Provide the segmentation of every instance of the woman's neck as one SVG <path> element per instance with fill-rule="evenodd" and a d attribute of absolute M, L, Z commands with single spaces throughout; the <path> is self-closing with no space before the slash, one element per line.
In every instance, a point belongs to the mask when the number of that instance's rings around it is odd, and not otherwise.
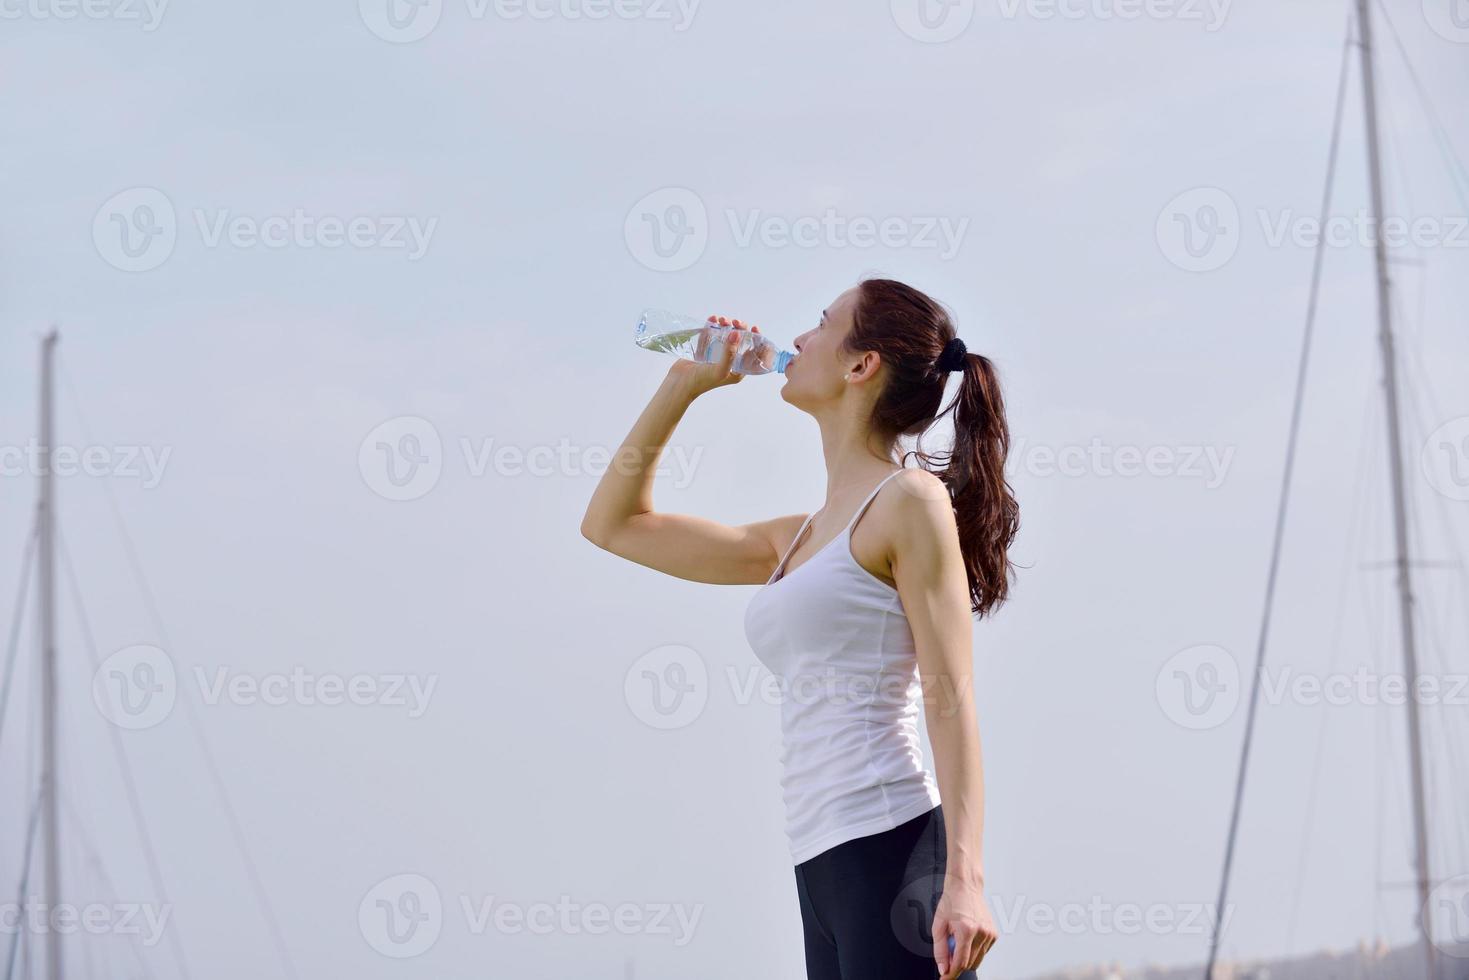
<path fill-rule="evenodd" d="M 818 419 L 827 474 L 826 504 L 831 504 L 835 497 L 853 492 L 854 488 L 864 488 L 899 465 L 892 455 L 857 412 L 845 408 Z"/>

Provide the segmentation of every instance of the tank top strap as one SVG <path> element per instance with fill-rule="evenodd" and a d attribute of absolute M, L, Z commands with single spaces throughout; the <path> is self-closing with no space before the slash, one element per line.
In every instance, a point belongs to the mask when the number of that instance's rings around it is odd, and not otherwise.
<path fill-rule="evenodd" d="M 899 468 L 891 473 L 879 483 L 857 509 L 843 532 L 843 536 L 849 536 L 853 529 L 875 498 L 884 485 L 900 473 L 904 472 L 904 468 Z"/>
<path fill-rule="evenodd" d="M 786 564 L 814 517 L 814 512 L 806 517 L 796 534 L 780 559 L 775 569 L 765 583 L 768 585 L 776 581 L 777 577 L 783 574 Z"/>

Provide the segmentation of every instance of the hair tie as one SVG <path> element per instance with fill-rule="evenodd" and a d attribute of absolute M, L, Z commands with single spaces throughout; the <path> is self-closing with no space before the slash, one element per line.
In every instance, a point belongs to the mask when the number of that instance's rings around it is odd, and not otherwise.
<path fill-rule="evenodd" d="M 967 350 L 966 346 L 960 338 L 955 336 L 946 343 L 936 365 L 941 371 L 948 372 L 963 370 L 966 362 Z"/>

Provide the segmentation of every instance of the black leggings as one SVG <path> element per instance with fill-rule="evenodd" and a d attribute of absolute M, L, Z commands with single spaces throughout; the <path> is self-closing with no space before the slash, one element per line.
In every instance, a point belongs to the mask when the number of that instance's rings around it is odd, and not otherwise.
<path fill-rule="evenodd" d="M 941 807 L 937 807 L 886 832 L 846 841 L 794 867 L 803 925 L 807 980 L 932 980 L 939 976 L 933 953 L 932 919 L 941 894 L 946 864 L 946 840 Z M 963 980 L 975 980 L 974 971 L 962 973 Z"/>

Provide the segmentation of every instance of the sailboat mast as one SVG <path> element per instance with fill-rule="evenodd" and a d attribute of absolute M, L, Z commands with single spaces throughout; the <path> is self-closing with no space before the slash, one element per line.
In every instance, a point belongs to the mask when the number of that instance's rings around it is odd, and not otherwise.
<path fill-rule="evenodd" d="M 1399 394 L 1386 244 L 1382 233 L 1383 197 L 1371 20 L 1368 0 L 1356 0 L 1363 83 L 1371 203 L 1375 243 L 1379 333 L 1387 416 L 1400 629 L 1407 688 L 1408 727 L 1413 811 L 1418 917 L 1428 980 L 1436 980 L 1436 965 L 1428 906 L 1430 882 L 1420 709 L 1417 697 L 1418 676 L 1406 502 L 1403 471 Z"/>
<path fill-rule="evenodd" d="M 53 369 L 58 333 L 53 329 L 43 338 L 41 357 L 39 476 L 40 488 L 38 523 L 38 613 L 41 644 L 41 719 L 42 781 L 41 809 L 44 859 L 43 900 L 49 926 L 46 930 L 47 980 L 62 980 L 60 935 L 52 916 L 59 898 L 60 858 L 58 842 L 57 775 L 57 717 L 58 713 L 55 612 L 55 496 L 53 460 L 54 438 Z"/>

